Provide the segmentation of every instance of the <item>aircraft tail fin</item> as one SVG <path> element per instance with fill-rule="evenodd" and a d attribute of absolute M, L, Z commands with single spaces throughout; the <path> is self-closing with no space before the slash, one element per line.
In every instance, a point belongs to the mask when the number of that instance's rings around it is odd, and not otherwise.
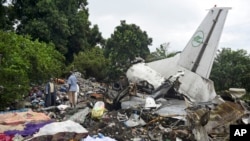
<path fill-rule="evenodd" d="M 228 12 L 228 10 L 232 8 L 226 7 L 214 7 L 209 10 L 209 11 L 205 18 L 200 25 L 186 46 L 182 52 L 179 59 L 178 64 L 183 67 L 205 78 L 209 78 L 217 48 Z"/>

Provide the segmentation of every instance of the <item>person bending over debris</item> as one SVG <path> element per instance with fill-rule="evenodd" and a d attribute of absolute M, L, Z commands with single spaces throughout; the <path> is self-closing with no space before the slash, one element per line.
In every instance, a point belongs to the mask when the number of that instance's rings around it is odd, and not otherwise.
<path fill-rule="evenodd" d="M 68 95 L 71 108 L 73 105 L 75 109 L 76 105 L 75 93 L 77 90 L 77 79 L 73 72 L 70 72 L 71 75 L 69 77 L 67 81 L 68 86 L 69 84 L 68 91 Z"/>
<path fill-rule="evenodd" d="M 45 95 L 46 93 L 45 98 L 45 106 L 47 107 L 51 106 L 55 106 L 56 104 L 56 89 L 53 78 L 50 78 L 49 82 L 46 84 L 45 89 Z"/>

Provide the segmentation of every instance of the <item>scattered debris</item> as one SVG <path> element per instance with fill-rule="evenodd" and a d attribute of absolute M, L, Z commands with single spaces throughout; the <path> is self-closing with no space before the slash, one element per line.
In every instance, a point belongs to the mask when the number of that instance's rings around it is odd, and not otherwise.
<path fill-rule="evenodd" d="M 189 141 L 202 140 L 206 141 L 211 140 L 225 140 L 229 138 L 229 124 L 248 124 L 250 120 L 249 115 L 248 107 L 247 103 L 238 99 L 234 101 L 227 101 L 218 96 L 213 102 L 205 103 L 194 103 L 176 91 L 178 86 L 171 82 L 168 83 L 168 87 L 161 86 L 156 92 L 161 92 L 161 96 L 153 98 L 155 94 L 156 90 L 148 91 L 151 88 L 147 82 L 131 83 L 119 90 L 115 90 L 110 87 L 103 87 L 103 83 L 100 83 L 86 79 L 80 78 L 80 93 L 78 96 L 78 101 L 77 108 L 70 108 L 67 97 L 61 103 L 61 94 L 64 90 L 65 83 L 58 85 L 58 99 L 57 106 L 45 107 L 41 105 L 12 111 L 0 112 L 1 134 L 1 138 L 22 138 L 28 140 L 35 140 L 39 141 L 57 139 L 68 140 L 72 139 L 85 141 L 97 139 L 104 139 L 121 141 L 130 140 L 184 140 Z M 30 135 L 24 134 L 28 123 L 40 128 L 32 129 L 37 132 L 30 132 Z M 178 97 L 173 97 L 172 92 L 178 95 Z M 34 96 L 30 94 L 29 102 L 32 103 L 30 98 Z M 38 126 L 46 122 L 46 126 Z M 40 94 L 41 99 L 44 94 Z M 166 86 L 166 83 L 161 84 Z"/>

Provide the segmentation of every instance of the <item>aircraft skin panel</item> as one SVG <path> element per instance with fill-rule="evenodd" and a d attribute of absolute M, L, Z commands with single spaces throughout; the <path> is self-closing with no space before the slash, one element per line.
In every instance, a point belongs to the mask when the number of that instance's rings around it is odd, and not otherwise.
<path fill-rule="evenodd" d="M 143 63 L 137 63 L 139 64 L 134 64 L 134 65 L 130 67 L 126 73 L 127 78 L 131 81 L 137 83 L 138 83 L 143 80 L 145 80 L 149 82 L 156 88 L 160 86 L 165 80 L 165 78 L 159 73 L 153 69 L 147 66 L 147 64 Z"/>
<path fill-rule="evenodd" d="M 223 28 L 228 11 L 229 8 L 219 8 L 215 7 L 211 9 L 210 10 L 188 43 L 181 54 L 180 60 L 179 60 L 178 64 L 183 67 L 187 69 L 196 73 L 205 78 L 209 78 L 209 77 L 217 48 L 218 44 Z"/>

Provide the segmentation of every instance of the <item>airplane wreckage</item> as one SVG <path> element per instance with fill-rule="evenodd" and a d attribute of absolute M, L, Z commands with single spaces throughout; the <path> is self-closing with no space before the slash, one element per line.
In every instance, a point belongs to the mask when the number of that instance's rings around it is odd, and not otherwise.
<path fill-rule="evenodd" d="M 250 120 L 246 106 L 242 102 L 237 104 L 223 100 L 215 91 L 213 81 L 209 79 L 210 73 L 212 68 L 218 45 L 226 18 L 228 13 L 229 7 L 215 7 L 210 9 L 207 15 L 193 35 L 182 52 L 173 57 L 147 63 L 142 62 L 135 64 L 129 68 L 126 74 L 129 81 L 139 84 L 143 82 L 151 85 L 154 89 L 149 96 L 149 97 L 154 99 L 156 102 L 153 101 L 152 107 L 160 107 L 159 105 L 155 104 L 160 98 L 173 98 L 173 97 L 181 99 L 182 96 L 185 101 L 177 101 L 173 99 L 167 99 L 168 106 L 160 108 L 155 112 L 163 116 L 166 115 L 186 115 L 185 121 L 193 127 L 192 131 L 196 140 L 203 141 L 211 140 L 207 133 L 216 134 L 217 130 L 224 130 L 227 135 L 223 140 L 229 140 L 229 125 L 234 123 L 240 118 L 247 117 L 247 121 Z M 235 100 L 245 94 L 245 89 L 230 88 L 231 97 Z M 133 106 L 131 100 L 123 103 L 124 107 Z M 146 108 L 148 102 L 146 98 L 145 106 Z M 224 129 L 215 129 L 222 127 Z"/>
<path fill-rule="evenodd" d="M 58 84 L 60 88 L 57 93 L 58 106 L 46 107 L 39 107 L 34 112 L 22 113 L 22 120 L 25 115 L 35 115 L 29 117 L 29 121 L 36 116 L 37 112 L 42 112 L 47 115 L 39 115 L 39 120 L 47 121 L 40 129 L 33 132 L 28 136 L 28 132 L 17 132 L 23 136 L 16 136 L 17 131 L 0 131 L 0 137 L 9 135 L 16 138 L 35 141 L 52 140 L 75 140 L 88 141 L 92 140 L 129 141 L 147 141 L 151 140 L 158 141 L 166 140 L 177 141 L 220 141 L 229 140 L 230 136 L 230 125 L 237 124 L 249 124 L 250 121 L 248 104 L 240 99 L 246 92 L 243 88 L 230 88 L 227 96 L 227 100 L 216 94 L 213 83 L 209 78 L 215 55 L 219 41 L 228 12 L 230 8 L 226 7 L 214 7 L 209 10 L 207 15 L 194 34 L 182 52 L 173 57 L 147 63 L 142 60 L 138 60 L 127 70 L 126 75 L 121 77 L 120 81 L 108 87 L 101 83 L 96 82 L 94 79 L 83 79 L 80 74 L 76 74 L 80 85 L 80 92 L 78 96 L 77 110 L 68 107 L 65 90 L 65 83 Z M 23 123 L 20 118 L 13 119 L 13 115 L 9 117 L 5 114 L 0 114 L 0 127 L 4 126 L 8 123 Z M 39 100 L 30 103 L 39 105 Z M 47 119 L 56 119 L 53 123 Z M 21 113 L 14 113 L 17 116 Z"/>

